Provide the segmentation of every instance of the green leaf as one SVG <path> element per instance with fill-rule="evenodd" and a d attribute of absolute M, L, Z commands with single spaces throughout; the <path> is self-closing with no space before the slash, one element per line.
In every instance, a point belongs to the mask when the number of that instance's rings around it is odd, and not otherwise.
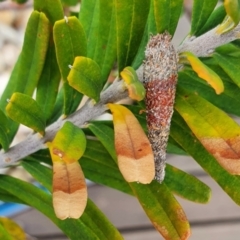
<path fill-rule="evenodd" d="M 62 5 L 60 0 L 55 0 L 53 5 L 51 0 L 34 0 L 34 10 L 36 10 L 45 13 L 47 17 L 50 21 L 52 25 L 58 20 L 63 19 L 64 15 Z"/>
<path fill-rule="evenodd" d="M 236 204 L 240 205 L 240 177 L 232 175 L 222 168 L 212 155 L 206 150 L 198 140 L 191 132 L 182 118 L 175 112 L 172 120 L 171 127 L 171 135 L 174 139 L 174 140 L 178 142 L 185 151 L 194 158 L 201 167 L 215 180 L 221 187 L 233 200 Z"/>
<path fill-rule="evenodd" d="M 99 239 L 107 240 L 111 239 L 118 240 L 122 240 L 123 238 L 119 232 L 106 217 L 96 206 L 91 200 L 88 200 L 88 203 L 85 212 L 81 218 L 88 226 L 97 235 Z"/>
<path fill-rule="evenodd" d="M 0 189 L 6 190 L 9 193 L 17 197 L 28 205 L 36 209 L 41 212 L 48 217 L 71 239 L 85 239 L 86 236 L 88 236 L 88 239 L 95 240 L 99 239 L 95 234 L 92 229 L 89 228 L 83 221 L 79 220 L 67 219 L 63 221 L 57 218 L 56 218 L 52 205 L 52 200 L 51 195 L 38 188 L 37 187 L 18 179 L 5 175 L 0 175 L 0 180 L 2 184 L 0 185 Z"/>
<path fill-rule="evenodd" d="M 197 35 L 198 31 L 204 26 L 209 17 L 213 11 L 218 1 L 219 0 L 194 0 L 191 25 L 191 30 L 190 34 L 193 35 Z"/>
<path fill-rule="evenodd" d="M 46 53 L 47 51 L 50 32 L 50 24 L 44 13 L 40 13 L 36 11 L 33 11 L 28 21 L 25 33 L 23 47 L 20 55 L 12 73 L 9 81 L 2 95 L 0 102 L 0 107 L 5 113 L 5 108 L 7 104 L 6 100 L 10 98 L 14 92 L 20 92 L 32 96 L 34 90 L 39 80 L 44 64 Z M 18 124 L 14 123 L 13 121 L 9 121 L 9 126 L 10 130 L 8 135 L 10 142 L 14 136 L 18 128 Z"/>
<path fill-rule="evenodd" d="M 219 65 L 228 75 L 237 86 L 240 87 L 240 68 L 236 61 L 238 61 L 238 58 L 231 56 L 223 55 L 215 53 L 213 56 L 215 60 L 216 60 Z"/>
<path fill-rule="evenodd" d="M 166 175 L 164 181 L 164 182 L 172 192 L 184 198 L 194 202 L 201 203 L 207 203 L 209 200 L 211 196 L 211 189 L 205 184 L 199 180 L 195 177 L 168 164 L 166 166 Z"/>
<path fill-rule="evenodd" d="M 21 93 L 14 93 L 10 99 L 8 104 L 6 107 L 6 111 L 9 117 L 13 120 L 17 122 L 27 126 L 35 131 L 39 132 L 42 136 L 44 134 L 45 128 L 45 116 L 37 102 L 29 96 Z"/>
<path fill-rule="evenodd" d="M 55 41 L 57 59 L 60 70 L 64 83 L 64 114 L 67 115 L 75 111 L 83 95 L 81 94 L 69 86 L 67 81 L 67 77 L 70 71 L 69 65 L 73 63 L 76 56 L 86 56 L 87 52 L 87 40 L 82 25 L 76 17 L 71 17 L 57 21 L 54 25 L 53 31 L 54 43 Z"/>
<path fill-rule="evenodd" d="M 190 227 L 188 221 L 184 212 L 181 206 L 176 200 L 168 188 L 164 183 L 160 184 L 154 180 L 151 184 L 147 185 L 140 184 L 136 183 L 129 183 L 134 193 L 137 198 L 156 229 L 160 232 L 165 239 L 177 240 L 184 239 L 188 239 L 190 232 Z"/>
<path fill-rule="evenodd" d="M 83 154 L 86 148 L 86 139 L 84 134 L 82 130 L 70 122 L 69 123 L 68 121 L 64 123 L 63 127 L 59 130 L 54 138 L 54 139 L 51 144 L 50 142 L 49 144 L 51 152 L 52 160 L 58 162 L 59 160 L 59 155 L 64 162 L 69 163 L 76 162 Z"/>
<path fill-rule="evenodd" d="M 6 240 L 8 239 L 13 240 L 11 239 L 18 240 L 26 240 L 26 235 L 22 228 L 15 222 L 12 220 L 8 218 L 2 217 L 0 217 L 0 238 Z M 4 234 L 4 231 L 2 232 L 1 226 L 5 228 L 3 229 L 9 233 L 10 237 L 11 238 L 7 238 L 7 236 L 2 236 L 2 234 Z"/>
<path fill-rule="evenodd" d="M 123 69 L 123 70 L 120 74 L 128 89 L 129 95 L 130 98 L 134 100 L 140 101 L 144 99 L 146 91 L 142 83 L 140 82 L 136 73 L 132 67 L 127 67 Z"/>
<path fill-rule="evenodd" d="M 90 58 L 82 57 L 76 57 L 70 72 L 68 76 L 69 85 L 76 89 L 78 91 L 84 94 L 98 102 L 100 98 L 100 93 L 102 88 L 101 79 L 101 71 L 97 63 L 91 59 Z"/>
<path fill-rule="evenodd" d="M 21 166 L 29 173 L 33 176 L 35 180 L 36 180 L 41 184 L 50 192 L 52 191 L 52 169 L 49 169 L 51 168 L 45 166 L 38 161 L 34 160 L 24 159 L 25 160 L 21 161 Z"/>
<path fill-rule="evenodd" d="M 7 134 L 9 130 L 8 127 L 8 119 L 4 113 L 0 110 L 0 143 L 5 151 L 8 150 L 9 145 L 10 143 L 9 144 L 9 139 Z"/>
<path fill-rule="evenodd" d="M 12 240 L 13 239 L 11 235 L 4 226 L 0 223 L 0 238 L 6 240 Z"/>
<path fill-rule="evenodd" d="M 117 50 L 118 68 L 119 72 L 123 70 L 124 67 L 131 65 L 137 53 L 144 31 L 150 6 L 150 0 L 116 0 L 114 1 L 116 12 L 116 17 L 117 39 Z"/>
<path fill-rule="evenodd" d="M 153 8 L 154 15 L 157 33 L 162 33 L 166 31 L 167 31 L 173 36 L 177 26 L 182 10 L 183 4 L 183 0 L 172 0 L 168 1 L 162 0 L 152 0 Z"/>
<path fill-rule="evenodd" d="M 211 88 L 209 86 L 206 82 L 199 78 L 196 73 L 191 70 L 187 69 L 178 73 L 178 84 L 183 87 L 187 90 L 194 92 L 195 92 L 216 106 L 227 112 L 235 115 L 240 116 L 240 109 L 235 107 L 239 105 L 240 105 L 240 94 L 239 90 L 229 77 L 225 74 L 224 74 L 223 70 L 220 71 L 216 68 L 213 69 L 215 72 L 216 70 L 219 77 L 220 75 L 224 85 L 224 91 L 221 95 L 216 95 L 215 91 Z M 213 66 L 210 67 L 213 68 Z"/>
<path fill-rule="evenodd" d="M 235 26 L 239 23 L 240 19 L 240 9 L 239 0 L 224 0 L 224 6 L 228 16 L 230 16 L 230 17 L 234 23 L 234 27 Z"/>
<path fill-rule="evenodd" d="M 116 54 L 117 50 L 116 45 L 116 21 L 114 5 L 114 1 L 102 0 L 96 0 L 86 1 L 82 0 L 81 7 L 79 15 L 80 22 L 81 22 L 87 35 L 88 43 L 88 57 L 96 61 L 99 66 L 101 70 L 101 82 L 105 83 L 112 68 L 116 59 Z"/>
<path fill-rule="evenodd" d="M 223 5 L 220 5 L 213 11 L 208 19 L 202 28 L 197 32 L 196 36 L 199 36 L 214 28 L 215 27 L 223 21 L 226 15 L 226 13 L 225 9 Z"/>
<path fill-rule="evenodd" d="M 111 224 L 104 214 L 96 207 L 92 201 L 88 199 L 88 202 L 84 213 L 81 218 L 82 221 L 97 235 L 99 239 L 122 239 L 122 237 L 115 227 Z M 24 160 L 21 165 L 37 180 L 41 182 L 50 192 L 51 190 L 51 183 L 52 171 L 47 167 L 35 161 Z"/>
<path fill-rule="evenodd" d="M 58 93 L 56 100 L 51 116 L 47 122 L 47 125 L 49 125 L 54 122 L 62 115 L 64 106 L 64 89 L 62 86 Z"/>
<path fill-rule="evenodd" d="M 194 94 L 188 92 L 182 89 L 179 89 L 176 99 L 175 108 L 179 112 L 195 135 L 207 150 L 212 154 L 222 167 L 228 171 L 232 174 L 236 174 L 238 175 L 240 171 L 240 167 L 238 159 L 240 158 L 239 144 L 240 138 L 240 129 L 239 125 L 224 112 L 210 103 L 204 99 Z"/>
<path fill-rule="evenodd" d="M 88 127 L 100 141 L 114 160 L 115 162 L 117 161 L 117 157 L 115 149 L 114 140 L 114 133 L 113 129 L 109 127 L 104 124 L 98 123 L 90 123 L 88 126 Z"/>
<path fill-rule="evenodd" d="M 36 99 L 37 103 L 39 104 L 45 115 L 45 119 L 47 120 L 51 117 L 54 106 L 57 96 L 61 75 L 58 67 L 55 50 L 55 47 L 53 43 L 53 39 L 50 39 L 48 50 L 43 70 L 37 86 L 37 90 Z"/>

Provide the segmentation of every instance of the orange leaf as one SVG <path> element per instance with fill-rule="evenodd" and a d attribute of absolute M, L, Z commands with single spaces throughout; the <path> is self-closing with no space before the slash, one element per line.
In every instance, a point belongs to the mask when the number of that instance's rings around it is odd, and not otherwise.
<path fill-rule="evenodd" d="M 54 210 L 56 215 L 59 219 L 63 220 L 67 218 L 73 218 L 77 219 L 81 216 L 85 209 L 87 202 L 87 189 L 85 179 L 81 168 L 78 162 L 74 162 L 67 165 L 64 161 L 60 162 L 53 162 L 53 202 Z"/>
<path fill-rule="evenodd" d="M 155 175 L 154 158 L 150 143 L 139 123 L 131 111 L 124 107 L 120 105 L 114 104 L 107 104 L 113 115 L 113 119 L 115 134 L 115 146 L 118 158 L 118 165 L 121 172 L 123 176 L 127 182 L 139 182 L 144 184 L 148 184 L 153 180 Z"/>

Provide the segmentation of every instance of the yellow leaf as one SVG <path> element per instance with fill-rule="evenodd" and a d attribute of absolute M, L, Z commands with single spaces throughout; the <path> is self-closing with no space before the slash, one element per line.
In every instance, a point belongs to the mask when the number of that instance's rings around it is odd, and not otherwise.
<path fill-rule="evenodd" d="M 26 235 L 22 228 L 16 223 L 10 219 L 3 217 L 1 217 L 0 220 L 0 224 L 3 225 L 3 226 L 6 230 L 12 237 L 12 239 L 17 240 L 26 240 Z"/>
<path fill-rule="evenodd" d="M 108 104 L 108 106 L 111 111 L 113 115 L 113 119 L 115 135 L 115 146 L 118 158 L 118 165 L 121 172 L 123 176 L 127 182 L 139 182 L 144 184 L 148 184 L 153 180 L 155 175 L 154 158 L 150 143 L 139 123 L 133 114 L 127 108 L 120 105 L 114 104 Z"/>
<path fill-rule="evenodd" d="M 189 52 L 183 52 L 180 57 L 186 57 L 189 62 L 191 65 L 193 70 L 197 73 L 199 77 L 205 80 L 210 84 L 217 94 L 219 94 L 223 92 L 224 90 L 224 86 L 222 81 L 220 77 L 212 70 L 207 66 L 200 61 L 196 56 Z"/>

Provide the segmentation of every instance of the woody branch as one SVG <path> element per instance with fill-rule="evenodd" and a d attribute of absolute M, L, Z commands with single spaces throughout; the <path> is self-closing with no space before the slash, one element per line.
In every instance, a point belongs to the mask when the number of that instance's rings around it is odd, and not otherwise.
<path fill-rule="evenodd" d="M 45 136 L 40 138 L 39 134 L 34 134 L 29 136 L 23 141 L 16 145 L 12 147 L 6 152 L 0 152 L 0 168 L 6 167 L 15 163 L 21 159 L 45 147 L 46 142 L 51 141 L 54 137 L 56 133 L 61 127 L 65 121 L 70 121 L 76 125 L 81 127 L 87 122 L 103 114 L 106 110 L 105 104 L 111 102 L 116 102 L 122 100 L 128 96 L 126 88 L 124 89 L 122 81 L 115 81 L 112 85 L 101 94 L 101 98 L 100 102 L 94 105 L 90 100 L 80 109 L 71 115 L 64 119 L 60 119 L 48 127 L 47 127 Z M 231 31 L 227 33 L 220 35 L 216 32 L 216 28 L 215 28 L 204 34 L 198 37 L 187 37 L 179 47 L 177 50 L 178 53 L 189 51 L 199 57 L 203 57 L 210 56 L 217 47 L 230 42 L 236 39 L 240 38 L 240 24 Z M 143 79 L 142 66 L 137 71 L 138 76 L 141 82 Z"/>

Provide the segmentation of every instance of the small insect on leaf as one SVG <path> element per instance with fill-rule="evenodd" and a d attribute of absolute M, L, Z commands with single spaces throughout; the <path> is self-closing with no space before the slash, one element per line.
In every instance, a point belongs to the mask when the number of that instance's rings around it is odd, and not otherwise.
<path fill-rule="evenodd" d="M 65 123 L 58 133 L 56 135 L 52 143 L 48 143 L 53 163 L 53 204 L 55 212 L 57 217 L 63 220 L 67 218 L 79 218 L 83 213 L 87 203 L 87 189 L 85 180 L 84 175 L 80 166 L 78 160 L 83 154 L 85 150 L 86 146 L 86 141 L 85 136 L 82 130 L 69 122 L 65 122 Z"/>
<path fill-rule="evenodd" d="M 121 172 L 123 176 L 127 182 L 139 182 L 144 184 L 148 184 L 153 180 L 155 173 L 153 152 L 152 151 L 150 143 L 139 123 L 135 117 L 132 112 L 125 107 L 120 105 L 114 104 L 108 104 L 108 106 L 111 111 L 113 115 L 113 120 L 115 136 L 115 148 L 117 153 L 118 161 L 118 165 Z"/>
<path fill-rule="evenodd" d="M 207 81 L 211 87 L 215 90 L 216 94 L 221 94 L 224 90 L 224 86 L 222 81 L 220 77 L 212 70 L 198 59 L 196 56 L 189 52 L 185 52 L 180 55 L 180 58 L 185 56 L 191 65 L 193 70 L 197 73 L 199 77 Z"/>
<path fill-rule="evenodd" d="M 127 67 L 123 69 L 123 70 L 120 74 L 123 79 L 125 83 L 129 93 L 129 97 L 134 100 L 140 101 L 144 99 L 146 91 L 143 85 L 139 80 L 137 75 L 135 71 L 132 67 Z"/>

